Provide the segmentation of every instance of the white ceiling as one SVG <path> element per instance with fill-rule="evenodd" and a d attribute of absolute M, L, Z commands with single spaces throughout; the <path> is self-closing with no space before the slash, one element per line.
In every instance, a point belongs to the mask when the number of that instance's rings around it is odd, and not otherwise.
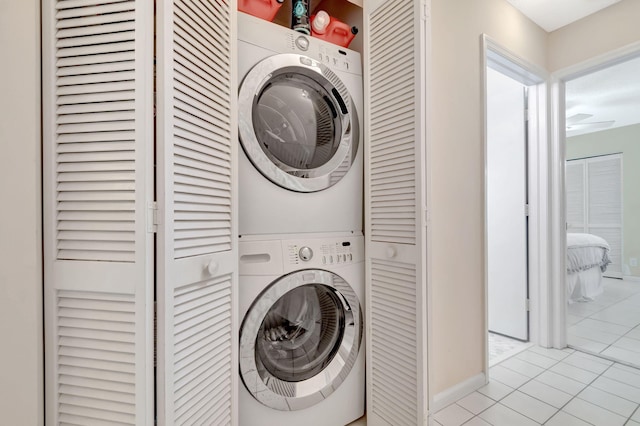
<path fill-rule="evenodd" d="M 550 32 L 583 18 L 596 12 L 620 1 L 621 0 L 506 0 L 511 4 L 538 25 L 548 32 Z"/>
<path fill-rule="evenodd" d="M 640 123 L 640 57 L 567 82 L 566 87 L 566 99 L 567 137 Z M 622 0 L 506 0 L 547 32 L 551 32 L 612 5 Z"/>
<path fill-rule="evenodd" d="M 640 57 L 632 59 L 567 82 L 566 87 L 566 99 L 567 137 L 604 130 L 610 128 L 626 126 L 640 122 Z M 577 114 L 584 114 L 587 116 L 577 116 Z M 602 123 L 591 125 L 587 123 Z"/>

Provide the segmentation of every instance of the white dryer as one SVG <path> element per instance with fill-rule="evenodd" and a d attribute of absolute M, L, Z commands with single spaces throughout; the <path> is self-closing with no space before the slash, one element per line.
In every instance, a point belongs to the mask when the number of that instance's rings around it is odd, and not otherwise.
<path fill-rule="evenodd" d="M 365 354 L 363 338 L 364 264 L 363 236 L 304 236 L 279 240 L 244 240 L 240 242 L 240 303 L 241 329 L 239 343 L 241 385 L 239 398 L 240 426 L 272 425 L 285 426 L 334 426 L 347 424 L 364 415 L 365 381 Z"/>
<path fill-rule="evenodd" d="M 243 235 L 349 231 L 358 233 L 362 231 L 363 167 L 362 121 L 363 87 L 361 59 L 359 53 L 299 33 L 243 13 L 238 13 L 238 68 L 240 85 L 238 99 L 239 136 L 242 147 L 239 162 L 239 233 Z"/>

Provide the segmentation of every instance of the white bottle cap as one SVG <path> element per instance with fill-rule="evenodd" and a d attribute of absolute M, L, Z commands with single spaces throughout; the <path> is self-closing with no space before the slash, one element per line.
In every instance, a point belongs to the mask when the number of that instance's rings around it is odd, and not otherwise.
<path fill-rule="evenodd" d="M 323 33 L 326 29 L 330 21 L 330 17 L 326 11 L 320 9 L 315 15 L 314 19 L 312 23 L 312 28 L 315 32 L 319 33 Z"/>

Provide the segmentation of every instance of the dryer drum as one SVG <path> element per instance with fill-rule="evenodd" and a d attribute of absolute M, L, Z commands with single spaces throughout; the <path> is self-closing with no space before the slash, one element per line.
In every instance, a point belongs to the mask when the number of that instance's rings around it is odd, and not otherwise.
<path fill-rule="evenodd" d="M 286 275 L 271 283 L 255 300 L 244 319 L 241 327 L 240 344 L 240 373 L 246 388 L 258 401 L 272 408 L 286 411 L 303 409 L 315 404 L 332 393 L 348 375 L 359 353 L 363 329 L 362 315 L 359 302 L 352 288 L 339 275 L 323 270 L 303 270 Z M 311 272 L 313 280 L 308 280 Z"/>
<path fill-rule="evenodd" d="M 355 159 L 358 148 L 359 137 L 358 121 L 355 107 L 345 86 L 338 76 L 325 65 L 305 56 L 296 54 L 280 54 L 266 58 L 254 66 L 245 77 L 239 89 L 238 105 L 239 135 L 243 149 L 254 166 L 268 179 L 284 188 L 299 192 L 313 192 L 325 189 L 336 183 L 344 176 Z"/>
<path fill-rule="evenodd" d="M 267 156 L 295 169 L 314 169 L 322 166 L 332 159 L 340 145 L 341 124 L 332 101 L 321 87 L 313 80 L 301 74 L 282 74 L 273 78 L 255 99 L 253 107 L 253 127 L 258 143 Z"/>

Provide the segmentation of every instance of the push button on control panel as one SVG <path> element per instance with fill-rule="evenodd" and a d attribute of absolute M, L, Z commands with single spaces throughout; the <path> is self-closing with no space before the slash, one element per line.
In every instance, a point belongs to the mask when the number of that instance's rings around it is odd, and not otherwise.
<path fill-rule="evenodd" d="M 323 265 L 340 265 L 352 263 L 354 258 L 350 241 L 343 241 L 335 244 L 324 244 L 317 248 L 321 256 Z"/>

